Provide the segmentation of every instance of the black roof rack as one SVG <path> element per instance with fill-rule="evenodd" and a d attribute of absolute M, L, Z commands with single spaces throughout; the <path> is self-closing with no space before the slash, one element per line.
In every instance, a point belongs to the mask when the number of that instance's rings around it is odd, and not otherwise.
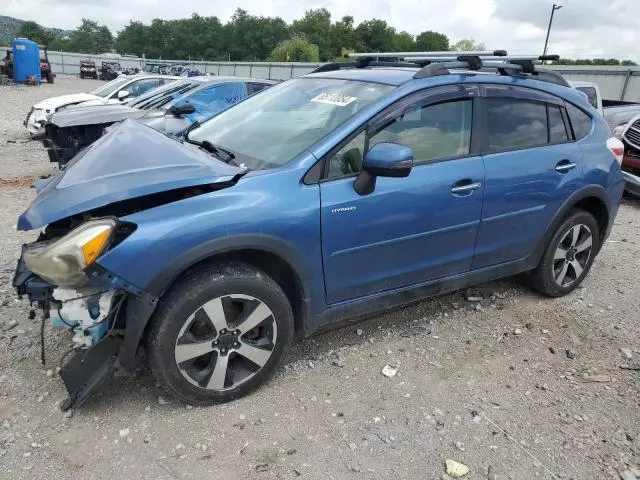
<path fill-rule="evenodd" d="M 534 62 L 554 61 L 559 59 L 559 55 L 527 56 L 509 56 L 506 50 L 493 50 L 478 52 L 465 52 L 461 53 L 445 51 L 439 52 L 395 52 L 373 53 L 353 53 L 348 55 L 355 61 L 331 63 L 323 65 L 315 69 L 312 73 L 324 72 L 352 68 L 383 67 L 400 67 L 421 68 L 413 77 L 417 79 L 450 73 L 450 69 L 465 69 L 475 71 L 486 71 L 494 68 L 500 75 L 521 76 L 530 76 L 538 80 L 569 87 L 568 82 L 558 73 L 551 70 L 537 67 Z M 396 61 L 380 60 L 380 58 L 387 59 L 397 59 Z"/>

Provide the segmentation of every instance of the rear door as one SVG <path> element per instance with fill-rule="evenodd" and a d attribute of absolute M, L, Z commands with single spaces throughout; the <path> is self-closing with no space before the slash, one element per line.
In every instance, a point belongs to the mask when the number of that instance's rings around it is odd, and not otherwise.
<path fill-rule="evenodd" d="M 516 87 L 492 86 L 485 90 L 486 97 L 481 99 L 485 129 L 484 133 L 483 158 L 486 171 L 482 220 L 480 225 L 473 268 L 477 269 L 524 258 L 533 250 L 544 234 L 553 217 L 563 203 L 580 186 L 582 175 L 582 149 L 574 141 L 564 104 L 561 99 L 538 91 Z"/>
<path fill-rule="evenodd" d="M 439 94 L 427 91 L 400 102 L 352 137 L 347 139 L 328 157 L 325 178 L 321 185 L 321 214 L 323 258 L 327 303 L 334 303 L 381 292 L 405 287 L 465 272 L 471 267 L 482 204 L 484 168 L 481 156 L 477 154 L 472 132 L 475 87 L 454 86 L 441 89 Z M 361 196 L 354 189 L 354 179 L 359 174 L 366 149 L 380 142 L 395 142 L 413 148 L 414 166 L 408 178 L 377 178 L 374 192 Z"/>

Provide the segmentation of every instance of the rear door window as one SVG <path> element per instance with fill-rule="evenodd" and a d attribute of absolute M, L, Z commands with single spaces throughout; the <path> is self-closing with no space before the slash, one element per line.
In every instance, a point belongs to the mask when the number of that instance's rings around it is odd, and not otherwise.
<path fill-rule="evenodd" d="M 560 107 L 553 105 L 547 105 L 548 112 L 549 132 L 549 143 L 553 144 L 558 143 L 564 143 L 570 140 L 568 133 L 562 113 L 562 111 Z"/>
<path fill-rule="evenodd" d="M 505 98 L 486 98 L 487 110 L 488 150 L 491 153 L 513 150 L 532 148 L 548 144 L 547 117 L 547 112 L 545 103 Z"/>

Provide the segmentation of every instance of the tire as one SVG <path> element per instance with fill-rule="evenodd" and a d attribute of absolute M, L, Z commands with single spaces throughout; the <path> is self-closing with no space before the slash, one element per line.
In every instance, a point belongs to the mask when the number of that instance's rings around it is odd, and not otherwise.
<path fill-rule="evenodd" d="M 54 77 L 52 72 L 49 72 L 47 75 L 47 81 L 49 84 L 53 84 L 54 82 Z"/>
<path fill-rule="evenodd" d="M 240 262 L 210 266 L 190 274 L 174 286 L 161 300 L 152 320 L 146 339 L 146 350 L 152 372 L 158 381 L 165 384 L 176 397 L 193 405 L 208 405 L 225 402 L 244 396 L 260 386 L 270 378 L 281 364 L 293 338 L 294 322 L 292 309 L 286 296 L 278 284 L 263 272 Z"/>
<path fill-rule="evenodd" d="M 565 296 L 579 286 L 589 272 L 597 253 L 600 240 L 600 230 L 597 222 L 591 214 L 583 210 L 576 209 L 571 211 L 557 228 L 546 247 L 541 261 L 537 268 L 531 272 L 530 281 L 532 287 L 541 293 L 553 297 Z"/>

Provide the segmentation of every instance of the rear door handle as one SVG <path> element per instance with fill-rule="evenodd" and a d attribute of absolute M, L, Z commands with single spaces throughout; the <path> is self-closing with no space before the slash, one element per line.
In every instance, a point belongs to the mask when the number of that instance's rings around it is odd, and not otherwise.
<path fill-rule="evenodd" d="M 456 194 L 463 194 L 468 193 L 474 190 L 481 188 L 481 183 L 469 183 L 461 185 L 458 185 L 451 188 L 451 193 Z"/>
<path fill-rule="evenodd" d="M 556 165 L 555 170 L 560 173 L 565 173 L 574 168 L 577 166 L 576 163 L 571 162 L 567 160 L 563 160 Z"/>

